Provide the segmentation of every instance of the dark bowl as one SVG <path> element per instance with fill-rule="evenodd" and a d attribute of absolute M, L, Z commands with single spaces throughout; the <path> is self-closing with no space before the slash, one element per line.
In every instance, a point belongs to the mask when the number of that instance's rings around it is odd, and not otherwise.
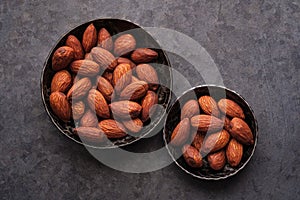
<path fill-rule="evenodd" d="M 218 180 L 227 178 L 236 174 L 242 169 L 243 169 L 250 160 L 253 155 L 255 148 L 257 144 L 257 140 L 258 128 L 256 119 L 253 111 L 249 105 L 242 96 L 237 93 L 236 92 L 221 86 L 209 85 L 203 85 L 192 88 L 184 93 L 181 97 L 178 98 L 175 102 L 170 108 L 167 115 L 165 123 L 164 132 L 164 141 L 170 155 L 174 161 L 182 170 L 191 175 L 197 178 L 207 180 Z M 217 101 L 222 98 L 227 98 L 232 100 L 236 102 L 243 109 L 245 116 L 245 120 L 251 129 L 254 137 L 254 144 L 249 146 L 244 146 L 243 155 L 242 159 L 240 163 L 237 167 L 231 167 L 227 162 L 223 169 L 219 171 L 215 171 L 209 167 L 206 156 L 203 160 L 203 166 L 200 168 L 193 168 L 187 165 L 182 155 L 181 151 L 181 147 L 177 148 L 168 143 L 171 141 L 171 135 L 174 129 L 180 120 L 181 110 L 182 107 L 188 100 L 193 99 L 197 100 L 204 95 L 210 95 Z"/>
<path fill-rule="evenodd" d="M 160 81 L 160 85 L 157 91 L 158 97 L 158 104 L 162 106 L 165 109 L 159 109 L 151 119 L 151 120 L 138 136 L 134 137 L 130 135 L 120 139 L 109 140 L 109 142 L 95 145 L 91 144 L 85 144 L 87 146 L 101 149 L 106 148 L 113 148 L 128 145 L 144 137 L 152 131 L 158 124 L 163 123 L 167 108 L 171 99 L 170 91 L 172 84 L 172 76 L 170 67 L 171 67 L 169 60 L 166 54 L 152 36 L 139 26 L 129 21 L 118 19 L 95 19 L 97 20 L 89 21 L 74 28 L 62 36 L 51 50 L 44 64 L 41 79 L 41 91 L 43 104 L 51 120 L 61 133 L 62 133 L 74 141 L 80 144 L 84 144 L 77 135 L 73 133 L 73 128 L 78 127 L 78 123 L 72 120 L 68 122 L 64 122 L 55 116 L 50 106 L 49 100 L 51 81 L 55 73 L 52 69 L 51 59 L 56 49 L 64 45 L 68 36 L 71 34 L 75 35 L 81 42 L 82 36 L 87 26 L 93 23 L 98 32 L 103 27 L 109 31 L 113 39 L 120 33 L 129 33 L 133 35 L 137 42 L 137 47 L 144 47 L 154 49 L 158 54 L 158 58 L 151 62 L 156 70 Z M 169 67 L 161 67 L 161 65 L 167 66 Z"/>

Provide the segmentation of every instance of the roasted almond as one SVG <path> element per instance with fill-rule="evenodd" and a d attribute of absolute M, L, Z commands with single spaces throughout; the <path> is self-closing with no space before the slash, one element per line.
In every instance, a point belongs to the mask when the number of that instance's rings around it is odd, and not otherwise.
<path fill-rule="evenodd" d="M 216 102 L 211 96 L 204 96 L 200 97 L 198 101 L 201 108 L 204 112 L 205 113 L 209 115 L 213 115 L 217 117 L 219 117 L 220 114 L 217 103 Z"/>
<path fill-rule="evenodd" d="M 128 58 L 120 57 L 117 59 L 118 64 L 129 64 L 131 68 L 132 69 L 136 67 L 135 63 L 134 63 L 130 60 Z"/>
<path fill-rule="evenodd" d="M 131 83 L 137 82 L 140 81 L 137 77 L 133 76 L 132 75 L 132 79 Z"/>
<path fill-rule="evenodd" d="M 247 123 L 243 120 L 239 118 L 236 117 L 232 119 L 230 123 L 230 131 L 231 136 L 238 140 L 239 142 L 245 145 L 250 145 L 254 144 L 254 141 L 252 132 L 250 128 Z"/>
<path fill-rule="evenodd" d="M 78 127 L 74 129 L 74 132 L 79 136 L 82 141 L 82 142 L 87 143 L 100 143 L 104 141 L 104 134 L 102 130 L 98 128 L 92 127 Z"/>
<path fill-rule="evenodd" d="M 84 57 L 85 60 L 93 60 L 91 53 L 86 53 Z"/>
<path fill-rule="evenodd" d="M 66 122 L 70 120 L 71 116 L 71 106 L 67 99 L 66 95 L 63 93 L 58 91 L 56 92 L 51 93 L 49 100 L 50 102 L 50 106 L 55 115 L 60 119 Z"/>
<path fill-rule="evenodd" d="M 130 34 L 125 34 L 120 36 L 115 40 L 114 45 L 114 54 L 118 56 L 126 55 L 127 54 L 133 50 L 135 49 L 136 45 L 136 41 L 134 37 Z"/>
<path fill-rule="evenodd" d="M 181 110 L 181 119 L 186 118 L 190 118 L 196 115 L 199 115 L 200 114 L 198 102 L 195 100 L 189 100 L 189 101 L 185 103 Z"/>
<path fill-rule="evenodd" d="M 79 102 L 72 102 L 72 116 L 74 120 L 76 120 L 80 119 L 83 115 L 85 111 L 85 104 L 81 101 L 77 101 Z"/>
<path fill-rule="evenodd" d="M 94 89 L 91 89 L 89 92 L 87 100 L 88 100 L 89 107 L 90 107 L 92 111 L 95 111 L 98 116 L 102 118 L 110 118 L 110 110 L 108 105 L 105 99 L 102 94 L 98 90 Z"/>
<path fill-rule="evenodd" d="M 213 116 L 201 114 L 199 115 L 197 115 L 191 118 L 191 125 L 196 128 L 198 128 L 198 131 L 206 132 L 208 131 L 212 132 L 217 131 L 223 128 L 224 123 L 219 119 Z"/>
<path fill-rule="evenodd" d="M 127 130 L 133 133 L 137 133 L 140 132 L 143 127 L 143 122 L 138 118 L 134 119 L 127 120 L 122 122 L 124 126 L 125 126 Z"/>
<path fill-rule="evenodd" d="M 151 90 L 157 90 L 159 82 L 156 70 L 149 64 L 140 64 L 134 69 L 136 69 L 136 73 L 139 79 L 148 83 Z"/>
<path fill-rule="evenodd" d="M 243 156 L 243 145 L 239 143 L 236 139 L 232 138 L 229 143 L 226 149 L 226 154 L 227 160 L 230 165 L 230 166 L 234 167 L 238 166 L 241 161 L 241 160 Z"/>
<path fill-rule="evenodd" d="M 213 169 L 216 170 L 220 170 L 224 167 L 226 163 L 226 160 L 225 151 L 223 150 L 216 152 L 208 155 L 207 159 L 208 159 L 209 166 Z"/>
<path fill-rule="evenodd" d="M 182 148 L 183 156 L 187 164 L 191 167 L 196 168 L 200 168 L 203 164 L 202 158 L 198 150 L 192 146 L 188 145 L 186 145 Z"/>
<path fill-rule="evenodd" d="M 108 138 L 121 138 L 127 135 L 125 127 L 120 123 L 114 120 L 110 119 L 106 119 L 99 122 L 98 126 L 104 133 L 107 137 Z"/>
<path fill-rule="evenodd" d="M 77 37 L 73 35 L 69 35 L 66 41 L 66 46 L 67 46 L 71 47 L 74 51 L 74 60 L 79 60 L 84 58 L 84 52 L 82 46 L 80 42 L 77 38 Z"/>
<path fill-rule="evenodd" d="M 115 57 L 108 51 L 107 50 L 100 47 L 95 47 L 91 49 L 91 54 L 93 61 L 94 61 L 99 64 L 101 68 L 105 69 L 114 70 L 117 65 L 117 61 Z"/>
<path fill-rule="evenodd" d="M 128 100 L 135 101 L 140 99 L 145 96 L 148 90 L 148 84 L 146 82 L 142 81 L 139 81 L 132 83 L 125 87 L 120 94 L 120 99 L 123 100 Z"/>
<path fill-rule="evenodd" d="M 67 98 L 70 99 L 79 99 L 86 95 L 89 90 L 90 90 L 92 86 L 91 82 L 89 78 L 83 78 L 78 81 L 74 83 L 74 84 L 70 89 L 67 94 Z"/>
<path fill-rule="evenodd" d="M 102 94 L 107 101 L 111 101 L 111 97 L 113 93 L 114 90 L 113 87 L 109 81 L 103 77 L 99 76 L 98 78 L 97 76 L 97 87 L 98 89 Z"/>
<path fill-rule="evenodd" d="M 80 121 L 80 125 L 86 127 L 97 127 L 98 124 L 98 120 L 95 112 L 90 111 L 92 110 L 87 110 L 89 111 L 85 112 Z"/>
<path fill-rule="evenodd" d="M 74 57 L 74 51 L 71 47 L 65 46 L 61 46 L 63 47 L 59 47 L 54 53 L 52 57 L 52 68 L 54 71 L 58 71 L 63 69 L 65 68 L 73 61 Z"/>
<path fill-rule="evenodd" d="M 174 145 L 175 146 L 180 146 L 184 144 L 187 140 L 189 138 L 190 130 L 190 122 L 188 118 L 185 118 L 179 122 L 173 131 L 171 136 L 171 140 L 170 144 Z"/>
<path fill-rule="evenodd" d="M 138 117 L 142 109 L 142 105 L 141 107 L 138 103 L 131 101 L 119 101 L 115 102 L 112 102 L 110 105 L 111 110 L 114 118 L 128 119 L 132 118 L 133 119 Z"/>
<path fill-rule="evenodd" d="M 145 97 L 142 99 L 141 104 L 142 108 L 141 119 L 144 123 L 145 122 L 150 119 L 152 115 L 155 111 L 156 106 L 154 105 L 158 103 L 158 97 L 156 93 L 152 91 L 148 91 Z"/>
<path fill-rule="evenodd" d="M 67 91 L 71 85 L 72 81 L 72 79 L 70 73 L 66 70 L 62 70 L 58 72 L 53 76 L 53 78 L 51 82 L 51 92 L 60 91 L 58 92 L 63 92 L 63 93 Z"/>
<path fill-rule="evenodd" d="M 101 28 L 98 34 L 98 46 L 99 46 L 109 51 L 112 51 L 113 47 L 113 42 L 110 34 L 105 28 Z"/>
<path fill-rule="evenodd" d="M 225 147 L 228 143 L 230 138 L 230 134 L 227 131 L 223 129 L 222 131 L 208 135 L 206 137 L 204 141 L 203 145 L 201 149 L 201 152 L 205 154 L 210 153 L 212 153 L 217 151 Z"/>
<path fill-rule="evenodd" d="M 113 73 L 111 71 L 107 70 L 105 70 L 102 75 L 102 77 L 104 77 L 106 79 L 112 84 L 113 80 Z"/>
<path fill-rule="evenodd" d="M 193 138 L 192 142 L 192 146 L 195 147 L 199 152 L 201 148 L 202 147 L 205 136 L 206 135 L 200 134 L 196 132 L 195 136 Z"/>
<path fill-rule="evenodd" d="M 113 79 L 112 81 L 115 88 L 114 88 L 117 93 L 119 94 L 125 87 L 131 83 L 132 73 L 131 69 L 129 64 L 125 64 L 119 64 L 115 69 L 113 73 Z"/>
<path fill-rule="evenodd" d="M 90 76 L 88 77 L 94 76 L 98 74 L 100 70 L 100 65 L 95 62 L 91 60 L 75 60 L 77 61 L 73 61 L 70 66 L 71 71 L 77 74 L 85 76 Z"/>
<path fill-rule="evenodd" d="M 152 50 L 148 48 L 139 48 L 135 50 L 134 50 L 132 54 L 131 55 L 131 59 L 136 63 L 144 63 L 149 62 L 157 58 L 158 57 L 158 53 L 157 52 Z"/>
<path fill-rule="evenodd" d="M 233 117 L 237 117 L 243 119 L 245 119 L 245 117 L 244 113 L 242 109 L 238 104 L 233 101 L 229 99 L 221 99 L 220 101 L 219 99 L 218 105 L 219 109 L 225 114 L 233 118 Z"/>
<path fill-rule="evenodd" d="M 94 25 L 91 23 L 86 29 L 83 34 L 82 43 L 82 45 L 86 53 L 90 52 L 93 47 L 96 46 L 97 40 L 97 31 Z"/>

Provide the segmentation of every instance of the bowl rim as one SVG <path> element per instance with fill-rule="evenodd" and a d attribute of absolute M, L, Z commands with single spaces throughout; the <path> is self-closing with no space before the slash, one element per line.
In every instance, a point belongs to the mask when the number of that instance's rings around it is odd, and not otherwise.
<path fill-rule="evenodd" d="M 137 29 L 141 29 L 147 33 L 157 44 L 161 48 L 161 44 L 148 32 L 140 25 L 127 19 L 115 18 L 95 18 L 88 21 L 79 24 L 70 28 L 62 34 L 51 48 L 44 62 L 41 74 L 40 83 L 41 94 L 43 105 L 46 111 L 48 116 L 57 129 L 64 135 L 78 144 L 87 147 L 95 149 L 113 149 L 130 145 L 140 140 L 149 134 L 155 127 L 161 123 L 162 123 L 163 119 L 167 117 L 167 112 L 171 105 L 170 105 L 172 97 L 172 95 L 170 92 L 169 98 L 168 96 L 166 107 L 162 117 L 157 121 L 155 126 L 154 126 L 146 133 L 142 135 L 127 143 L 119 144 L 120 145 L 104 146 L 95 146 L 81 142 L 72 137 L 63 130 L 54 119 L 50 111 L 47 106 L 45 98 L 45 94 L 43 89 L 44 85 L 43 86 L 44 78 L 44 74 L 47 67 L 47 64 L 50 58 L 52 53 L 60 42 L 65 37 L 69 34 L 74 30 L 82 26 L 102 20 L 115 20 L 122 21 L 126 23 L 130 23 L 137 27 Z M 169 68 L 172 68 L 172 66 L 168 56 L 164 49 L 159 49 L 161 50 L 167 64 Z M 169 70 L 170 78 L 170 84 L 168 89 L 172 92 L 173 82 L 173 74 L 171 69 Z M 131 30 L 133 29 L 128 29 Z"/>
<path fill-rule="evenodd" d="M 254 112 L 252 108 L 242 95 L 241 95 L 235 91 L 228 88 L 224 86 L 213 84 L 205 84 L 201 85 L 198 85 L 191 88 L 183 92 L 174 102 L 169 108 L 165 120 L 163 132 L 163 139 L 168 152 L 172 159 L 176 164 L 179 167 L 186 173 L 196 178 L 204 180 L 208 180 L 213 181 L 222 180 L 226 179 L 235 175 L 243 169 L 245 168 L 245 167 L 249 162 L 253 156 L 254 153 L 257 145 L 258 135 L 258 124 Z M 176 161 L 181 157 L 181 155 L 179 158 L 175 159 L 169 148 L 166 138 L 166 130 L 167 120 L 170 113 L 175 104 L 185 95 L 190 92 L 196 89 L 201 88 L 206 88 L 205 87 L 210 88 L 208 87 L 213 87 L 223 89 L 233 93 L 243 100 L 245 104 L 246 104 L 254 118 L 255 130 L 256 135 L 255 137 L 255 141 L 253 145 L 253 149 L 249 157 L 244 163 L 241 167 L 232 173 L 225 176 L 214 178 L 203 177 L 192 173 L 187 170 Z"/>

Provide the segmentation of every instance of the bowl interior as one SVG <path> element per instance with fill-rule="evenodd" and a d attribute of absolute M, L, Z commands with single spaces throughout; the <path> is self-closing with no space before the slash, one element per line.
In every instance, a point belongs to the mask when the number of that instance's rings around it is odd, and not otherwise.
<path fill-rule="evenodd" d="M 245 166 L 253 155 L 257 141 L 257 123 L 253 112 L 251 108 L 245 100 L 240 95 L 233 91 L 226 88 L 221 87 L 217 86 L 199 86 L 188 91 L 181 96 L 176 101 L 172 106 L 169 111 L 166 120 L 164 130 L 164 141 L 167 146 L 169 153 L 178 166 L 186 172 L 191 175 L 201 179 L 214 180 L 222 179 L 226 178 L 235 174 Z M 213 170 L 209 167 L 206 156 L 204 159 L 202 167 L 198 169 L 192 168 L 186 164 L 181 152 L 181 148 L 175 148 L 171 145 L 168 145 L 171 139 L 171 135 L 176 126 L 180 121 L 181 112 L 181 108 L 188 100 L 193 99 L 197 100 L 203 95 L 210 95 L 217 101 L 225 97 L 234 101 L 243 109 L 246 118 L 245 120 L 251 129 L 254 136 L 254 145 L 248 146 L 244 146 L 244 150 L 242 159 L 239 165 L 234 168 L 227 164 L 225 166 L 222 170 L 218 171 Z"/>
<path fill-rule="evenodd" d="M 135 37 L 137 43 L 137 47 L 145 47 L 154 49 L 158 54 L 158 58 L 151 63 L 156 70 L 160 81 L 160 85 L 157 91 L 159 101 L 158 103 L 166 109 L 171 99 L 170 90 L 172 84 L 170 64 L 166 54 L 160 47 L 153 37 L 136 24 L 125 20 L 115 19 L 98 19 L 96 20 L 90 21 L 74 28 L 63 36 L 57 43 L 51 51 L 45 62 L 41 80 L 42 98 L 46 111 L 54 124 L 62 133 L 77 142 L 83 144 L 78 136 L 73 133 L 72 129 L 78 126 L 78 122 L 70 121 L 66 123 L 55 116 L 50 106 L 49 100 L 51 81 L 55 73 L 52 69 L 51 59 L 56 49 L 64 45 L 69 35 L 72 34 L 76 36 L 81 42 L 82 36 L 87 26 L 93 23 L 98 32 L 103 27 L 109 31 L 113 39 L 120 34 L 129 33 Z M 94 145 L 89 145 L 87 146 L 98 148 L 112 148 L 129 144 L 143 137 L 150 132 L 157 124 L 161 122 L 165 115 L 165 109 L 159 109 L 151 119 L 139 135 L 140 136 L 134 137 L 129 135 L 121 139 L 109 140 L 111 142 Z M 169 67 L 161 67 L 161 65 L 167 66 Z"/>

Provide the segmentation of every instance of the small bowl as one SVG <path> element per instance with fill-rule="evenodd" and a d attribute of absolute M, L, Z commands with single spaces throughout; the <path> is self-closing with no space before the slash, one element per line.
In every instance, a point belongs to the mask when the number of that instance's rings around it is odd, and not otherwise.
<path fill-rule="evenodd" d="M 242 96 L 234 91 L 227 88 L 221 86 L 209 85 L 203 85 L 192 88 L 185 92 L 182 96 L 178 98 L 175 102 L 170 108 L 167 115 L 165 122 L 164 131 L 164 141 L 170 155 L 175 163 L 185 172 L 197 178 L 207 180 L 218 180 L 227 178 L 236 174 L 247 165 L 253 155 L 255 148 L 257 144 L 257 140 L 258 128 L 256 119 L 253 111 L 249 105 Z M 187 165 L 183 157 L 181 152 L 181 148 L 176 148 L 169 144 L 171 140 L 171 136 L 173 131 L 178 123 L 180 122 L 181 108 L 188 100 L 193 99 L 197 100 L 204 95 L 210 95 L 217 101 L 222 98 L 227 98 L 232 100 L 236 102 L 243 109 L 245 116 L 245 121 L 249 126 L 253 134 L 254 138 L 254 144 L 249 146 L 244 146 L 243 156 L 241 162 L 237 167 L 233 168 L 227 162 L 223 169 L 219 171 L 215 171 L 209 167 L 206 156 L 203 160 L 203 166 L 200 168 L 193 168 Z"/>
<path fill-rule="evenodd" d="M 168 106 L 171 99 L 171 95 L 170 91 L 172 84 L 172 76 L 170 67 L 171 67 L 169 60 L 166 54 L 152 36 L 139 26 L 131 22 L 120 19 L 97 19 L 85 23 L 78 26 L 69 31 L 61 37 L 52 49 L 46 59 L 42 73 L 41 80 L 41 91 L 42 99 L 45 109 L 54 125 L 59 129 L 59 131 L 69 138 L 76 142 L 90 147 L 103 149 L 110 148 L 114 148 L 130 144 L 144 137 L 152 131 L 158 124 L 162 123 L 166 114 L 165 110 Z M 93 23 L 98 32 L 103 27 L 107 29 L 113 37 L 120 33 L 130 33 L 136 38 L 137 44 L 136 48 L 143 47 L 151 48 L 158 52 L 158 58 L 153 61 L 158 66 L 153 66 L 156 70 L 161 83 L 157 91 L 158 97 L 158 104 L 165 108 L 165 109 L 159 109 L 151 119 L 151 123 L 146 126 L 146 127 L 138 136 L 134 137 L 130 135 L 120 139 L 111 140 L 107 143 L 96 145 L 84 144 L 77 135 L 73 133 L 73 128 L 77 127 L 78 124 L 74 121 L 64 122 L 55 116 L 50 106 L 49 100 L 51 81 L 55 73 L 52 69 L 51 64 L 51 59 L 56 49 L 64 45 L 69 35 L 72 34 L 76 36 L 81 42 L 83 33 L 89 24 Z M 159 67 L 159 65 L 164 65 L 169 67 Z"/>

